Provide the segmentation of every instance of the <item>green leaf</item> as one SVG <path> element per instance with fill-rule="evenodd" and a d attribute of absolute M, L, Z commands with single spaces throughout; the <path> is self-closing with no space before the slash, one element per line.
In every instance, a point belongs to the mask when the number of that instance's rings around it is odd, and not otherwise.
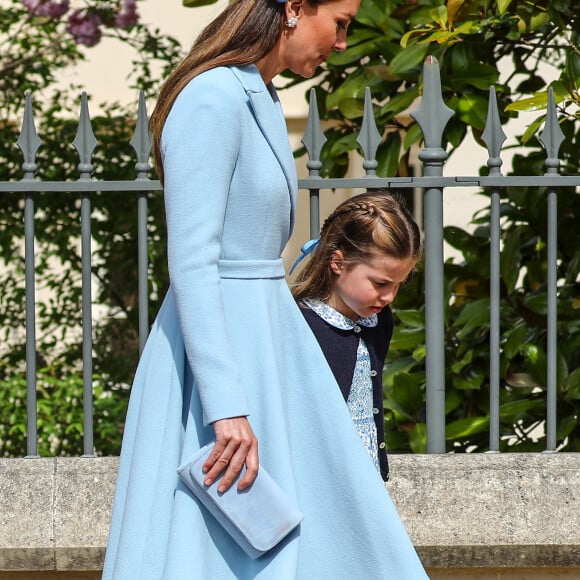
<path fill-rule="evenodd" d="M 534 137 L 540 128 L 543 124 L 545 119 L 545 114 L 539 117 L 529 125 L 524 133 L 521 138 L 522 143 L 525 144 L 533 137 Z"/>
<path fill-rule="evenodd" d="M 558 440 L 562 440 L 569 436 L 578 426 L 580 422 L 580 416 L 576 415 L 569 415 L 565 417 L 560 419 L 557 426 L 557 432 L 556 436 Z"/>
<path fill-rule="evenodd" d="M 445 434 L 446 432 L 446 440 L 453 440 L 463 438 L 486 431 L 488 429 L 489 419 L 487 416 L 479 416 L 477 417 L 469 417 L 456 420 L 446 425 Z"/>
<path fill-rule="evenodd" d="M 485 378 L 482 372 L 473 372 L 466 376 L 457 376 L 453 378 L 452 383 L 455 388 L 459 390 L 475 390 L 480 389 L 483 383 Z"/>
<path fill-rule="evenodd" d="M 331 110 L 337 108 L 341 108 L 341 103 L 344 101 L 360 101 L 361 111 L 363 107 L 365 89 L 367 85 L 365 77 L 363 73 L 357 73 L 359 74 L 354 74 L 347 78 L 343 84 L 327 96 L 326 103 L 327 110 Z"/>
<path fill-rule="evenodd" d="M 527 111 L 542 110 L 547 108 L 548 96 L 547 90 L 543 92 L 535 93 L 534 96 L 516 101 L 506 106 L 504 111 Z"/>
<path fill-rule="evenodd" d="M 543 110 L 547 108 L 548 98 L 548 90 L 534 93 L 534 96 L 516 101 L 506 106 L 504 111 L 526 111 Z M 571 97 L 566 85 L 559 81 L 551 84 L 554 94 L 554 99 L 557 105 L 558 104 Z"/>
<path fill-rule="evenodd" d="M 344 98 L 339 101 L 338 106 L 341 113 L 345 118 L 349 119 L 353 119 L 362 117 L 364 109 L 364 102 L 359 99 L 355 98 Z"/>
<path fill-rule="evenodd" d="M 467 86 L 476 87 L 482 91 L 488 92 L 490 85 L 494 84 L 498 81 L 499 75 L 498 69 L 490 64 L 479 61 L 476 46 L 465 43 L 459 43 L 450 48 L 448 52 L 450 59 L 449 65 L 450 69 L 448 77 L 444 80 L 449 86 L 457 90 L 460 90 Z"/>
<path fill-rule="evenodd" d="M 533 312 L 540 315 L 545 316 L 547 315 L 547 294 L 542 293 L 540 294 L 535 294 L 524 296 L 522 299 L 522 303 L 527 308 Z"/>
<path fill-rule="evenodd" d="M 389 64 L 391 72 L 396 75 L 400 76 L 413 70 L 421 67 L 428 52 L 428 45 L 414 44 L 402 50 L 393 58 Z"/>
<path fill-rule="evenodd" d="M 464 356 L 457 360 L 451 365 L 451 369 L 454 374 L 459 374 L 466 366 L 471 364 L 473 360 L 473 349 L 469 349 L 465 352 Z"/>
<path fill-rule="evenodd" d="M 458 392 L 454 389 L 448 389 L 445 395 L 445 414 L 447 415 L 451 412 L 457 408 L 462 404 L 464 397 L 463 393 Z"/>
<path fill-rule="evenodd" d="M 442 28 L 447 28 L 448 21 L 447 14 L 447 6 L 440 5 L 430 11 L 430 15 L 434 22 L 435 22 Z"/>
<path fill-rule="evenodd" d="M 343 51 L 336 51 L 331 54 L 327 61 L 327 65 L 334 67 L 342 67 L 357 62 L 366 56 L 375 52 L 376 52 L 376 40 L 374 39 L 356 44 L 350 40 L 352 40 L 349 36 L 349 41 L 348 48 Z"/>
<path fill-rule="evenodd" d="M 488 104 L 487 99 L 480 95 L 464 93 L 457 101 L 456 110 L 460 119 L 467 124 L 477 129 L 482 130 L 485 128 Z"/>
<path fill-rule="evenodd" d="M 403 141 L 403 146 L 406 151 L 410 149 L 413 145 L 422 141 L 424 136 L 420 127 L 417 123 L 413 123 L 408 129 L 405 137 Z"/>
<path fill-rule="evenodd" d="M 412 310 L 400 310 L 396 309 L 394 313 L 397 318 L 406 326 L 412 327 L 418 329 L 424 329 L 425 325 L 424 311 Z"/>
<path fill-rule="evenodd" d="M 573 51 L 568 51 L 566 54 L 566 67 L 565 69 L 568 80 L 571 86 L 577 91 L 580 87 L 580 56 L 577 52 Z"/>
<path fill-rule="evenodd" d="M 521 240 L 518 232 L 512 230 L 504 236 L 504 245 L 500 257 L 500 275 L 507 288 L 507 291 L 511 293 L 514 289 L 519 277 L 521 252 Z"/>
<path fill-rule="evenodd" d="M 416 365 L 416 363 L 411 357 L 403 358 L 396 357 L 398 358 L 387 362 L 383 374 L 383 385 L 386 387 L 392 387 L 395 376 L 399 373 L 410 373 Z"/>
<path fill-rule="evenodd" d="M 488 328 L 490 319 L 489 310 L 489 298 L 482 298 L 466 305 L 462 309 L 459 315 L 453 324 L 454 327 L 458 328 L 457 335 L 463 338 L 472 330 L 483 326 Z"/>
<path fill-rule="evenodd" d="M 563 383 L 564 395 L 566 400 L 580 400 L 580 366 L 570 373 Z"/>
<path fill-rule="evenodd" d="M 393 176 L 397 175 L 399 167 L 399 162 L 401 146 L 401 135 L 397 132 L 392 132 L 388 134 L 384 143 L 380 145 L 377 151 L 376 159 L 378 163 L 377 174 L 381 176 Z"/>
<path fill-rule="evenodd" d="M 525 343 L 528 331 L 526 326 L 522 324 L 518 324 L 512 329 L 507 329 L 505 336 L 507 338 L 503 346 L 503 353 L 508 361 L 514 358 L 519 352 L 521 344 Z"/>
<path fill-rule="evenodd" d="M 447 0 L 447 15 L 450 27 L 454 26 L 455 19 L 457 15 L 460 11 L 463 5 L 465 0 Z"/>
<path fill-rule="evenodd" d="M 370 27 L 382 30 L 388 19 L 388 13 L 382 3 L 378 3 L 373 0 L 365 0 L 365 2 L 361 3 L 357 16 L 357 21 Z"/>
<path fill-rule="evenodd" d="M 394 377 L 393 384 L 393 397 L 397 402 L 400 408 L 404 409 L 406 414 L 413 417 L 423 408 L 423 394 L 421 381 L 416 375 L 408 373 L 399 373 Z"/>
<path fill-rule="evenodd" d="M 398 350 L 410 350 L 415 348 L 419 345 L 424 343 L 425 339 L 425 334 L 424 329 L 421 328 L 417 329 L 396 329 L 391 340 L 390 348 Z"/>
<path fill-rule="evenodd" d="M 512 0 L 498 0 L 497 5 L 499 14 L 502 15 L 505 13 L 512 2 Z"/>
<path fill-rule="evenodd" d="M 499 410 L 500 419 L 511 423 L 516 421 L 529 411 L 535 409 L 541 409 L 544 405 L 544 401 L 538 400 L 522 399 L 501 404 Z"/>
<path fill-rule="evenodd" d="M 447 243 L 452 247 L 456 249 L 462 250 L 466 246 L 470 245 L 472 239 L 472 235 L 465 230 L 456 226 L 446 226 L 444 229 L 444 238 Z"/>
<path fill-rule="evenodd" d="M 407 31 L 402 37 L 400 43 L 405 50 L 414 45 L 409 45 L 410 41 L 415 41 L 415 44 L 419 44 L 421 41 L 420 39 L 425 36 L 433 30 L 432 26 L 427 28 L 417 28 Z"/>
<path fill-rule="evenodd" d="M 420 453 L 424 454 L 427 450 L 427 431 L 425 423 L 417 423 L 410 432 L 409 437 L 409 442 L 411 449 L 414 453 Z"/>
<path fill-rule="evenodd" d="M 380 108 L 377 113 L 380 118 L 395 116 L 407 110 L 414 102 L 418 95 L 418 89 L 416 88 L 411 89 L 390 98 L 385 105 Z"/>

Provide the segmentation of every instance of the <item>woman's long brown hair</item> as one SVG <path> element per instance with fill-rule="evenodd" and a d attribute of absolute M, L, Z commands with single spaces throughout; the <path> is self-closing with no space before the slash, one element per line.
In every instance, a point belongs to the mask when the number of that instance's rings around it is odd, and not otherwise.
<path fill-rule="evenodd" d="M 162 183 L 164 177 L 160 149 L 161 136 L 166 119 L 178 95 L 191 80 L 203 72 L 221 66 L 235 65 L 242 66 L 255 63 L 271 51 L 280 37 L 284 24 L 284 5 L 272 0 L 235 0 L 202 31 L 188 54 L 175 69 L 162 86 L 149 124 L 153 142 L 153 153 L 158 175 Z"/>

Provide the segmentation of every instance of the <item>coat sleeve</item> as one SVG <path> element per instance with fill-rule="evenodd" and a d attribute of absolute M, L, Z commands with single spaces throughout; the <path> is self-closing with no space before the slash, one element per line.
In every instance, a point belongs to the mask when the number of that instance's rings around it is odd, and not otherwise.
<path fill-rule="evenodd" d="M 226 324 L 218 268 L 222 245 L 223 227 L 231 180 L 239 155 L 240 140 L 239 115 L 248 114 L 245 93 L 231 72 L 226 69 L 217 69 L 201 75 L 189 83 L 177 98 L 165 124 L 161 148 L 164 167 L 164 192 L 167 224 L 169 276 L 185 346 L 186 353 L 202 403 L 206 425 L 220 419 L 249 414 L 248 404 L 239 377 Z"/>

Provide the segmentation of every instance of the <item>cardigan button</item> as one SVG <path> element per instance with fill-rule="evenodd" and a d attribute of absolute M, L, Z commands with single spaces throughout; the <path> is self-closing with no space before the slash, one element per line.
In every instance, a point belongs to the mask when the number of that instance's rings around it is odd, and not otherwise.
<path fill-rule="evenodd" d="M 361 327 L 358 325 L 354 325 L 353 330 L 355 334 L 359 334 L 361 331 Z"/>
<path fill-rule="evenodd" d="M 377 414 L 379 413 L 379 409 L 375 407 L 375 408 L 372 409 L 373 414 Z"/>
<path fill-rule="evenodd" d="M 381 443 L 380 443 L 379 447 L 380 449 L 384 449 L 386 446 L 387 445 L 383 442 Z"/>
<path fill-rule="evenodd" d="M 377 375 L 377 371 L 373 369 L 373 370 L 370 371 L 370 375 L 371 377 L 375 377 Z"/>

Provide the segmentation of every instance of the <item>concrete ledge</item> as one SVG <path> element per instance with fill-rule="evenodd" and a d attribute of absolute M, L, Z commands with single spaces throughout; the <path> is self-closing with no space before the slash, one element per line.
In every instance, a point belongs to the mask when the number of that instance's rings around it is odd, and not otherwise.
<path fill-rule="evenodd" d="M 464 454 L 391 456 L 393 479 L 387 486 L 426 567 L 475 567 L 580 566 L 580 454 Z"/>
<path fill-rule="evenodd" d="M 480 454 L 476 455 L 399 455 L 390 457 L 392 480 L 387 486 L 425 566 L 430 569 L 507 568 L 572 568 L 580 566 L 580 454 Z M 91 458 L 0 459 L 0 571 L 42 570 L 65 571 L 88 571 L 101 569 L 109 524 L 118 458 Z"/>

